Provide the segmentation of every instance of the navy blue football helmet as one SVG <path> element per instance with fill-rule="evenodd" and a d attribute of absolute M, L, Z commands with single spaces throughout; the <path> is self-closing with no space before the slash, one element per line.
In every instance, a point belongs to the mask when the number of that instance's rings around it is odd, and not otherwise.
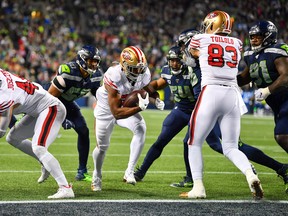
<path fill-rule="evenodd" d="M 250 28 L 249 32 L 249 36 L 251 40 L 251 36 L 255 35 L 259 35 L 263 36 L 263 43 L 256 47 L 251 46 L 251 49 L 254 51 L 258 52 L 265 48 L 266 47 L 271 45 L 277 43 L 277 35 L 278 31 L 276 26 L 270 21 L 260 21 L 258 22 Z"/>
<path fill-rule="evenodd" d="M 91 75 L 96 72 L 99 66 L 101 59 L 100 53 L 98 49 L 96 47 L 89 45 L 84 45 L 77 53 L 77 57 L 76 61 L 79 66 L 85 71 Z M 89 59 L 93 61 L 92 62 L 88 62 Z"/>
<path fill-rule="evenodd" d="M 194 67 L 196 66 L 195 61 L 195 59 L 193 58 L 188 50 L 188 47 L 192 37 L 195 35 L 200 33 L 200 32 L 194 29 L 187 29 L 183 31 L 182 31 L 178 37 L 177 44 L 181 49 L 184 54 L 183 56 L 183 60 L 182 60 L 187 66 Z"/>
<path fill-rule="evenodd" d="M 166 56 L 168 63 L 169 69 L 170 67 L 171 72 L 173 75 L 177 75 L 181 73 L 184 65 L 183 60 L 183 52 L 182 52 L 180 47 L 178 46 L 174 46 L 170 48 L 167 55 Z M 180 68 L 173 68 L 170 64 L 170 60 L 172 60 L 173 59 L 177 59 L 181 65 Z"/>
<path fill-rule="evenodd" d="M 200 33 L 200 32 L 194 29 L 187 29 L 183 31 L 182 31 L 178 37 L 178 40 L 176 42 L 179 47 L 184 46 L 182 45 L 188 46 L 190 41 L 193 36 Z"/>

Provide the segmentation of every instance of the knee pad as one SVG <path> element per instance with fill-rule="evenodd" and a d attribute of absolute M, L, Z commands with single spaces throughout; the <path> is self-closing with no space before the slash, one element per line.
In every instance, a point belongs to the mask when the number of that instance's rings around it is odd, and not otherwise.
<path fill-rule="evenodd" d="M 274 137 L 277 143 L 288 153 L 288 136 L 286 135 L 275 135 Z"/>
<path fill-rule="evenodd" d="M 47 149 L 45 147 L 41 146 L 33 146 L 32 149 L 34 153 L 38 158 L 40 161 L 42 160 L 45 155 L 47 151 Z"/>
<path fill-rule="evenodd" d="M 98 145 L 99 151 L 104 152 L 106 152 L 108 150 L 109 146 L 109 144 L 100 144 L 102 145 Z"/>
<path fill-rule="evenodd" d="M 146 132 L 146 126 L 145 122 L 142 121 L 138 123 L 135 127 L 133 131 L 134 134 L 137 134 L 145 136 Z"/>
<path fill-rule="evenodd" d="M 77 127 L 77 123 L 74 125 L 76 125 L 75 130 L 79 135 L 85 136 L 89 136 L 89 128 L 87 126 Z"/>
<path fill-rule="evenodd" d="M 19 145 L 21 141 L 14 138 L 16 137 L 11 133 L 13 129 L 11 129 L 9 133 L 8 133 L 6 137 L 6 141 L 13 146 L 17 148 L 18 144 Z"/>

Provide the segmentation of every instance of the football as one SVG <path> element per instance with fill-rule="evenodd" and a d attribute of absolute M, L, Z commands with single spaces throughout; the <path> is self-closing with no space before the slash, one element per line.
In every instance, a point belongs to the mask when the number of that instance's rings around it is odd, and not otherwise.
<path fill-rule="evenodd" d="M 137 94 L 139 93 L 143 99 L 144 98 L 145 98 L 148 93 L 144 90 L 136 90 L 127 95 L 122 105 L 124 107 L 133 107 L 138 106 L 138 104 L 139 100 Z"/>

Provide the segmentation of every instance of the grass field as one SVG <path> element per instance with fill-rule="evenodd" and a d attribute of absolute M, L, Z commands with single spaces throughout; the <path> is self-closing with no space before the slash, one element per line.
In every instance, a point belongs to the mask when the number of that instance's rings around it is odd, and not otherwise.
<path fill-rule="evenodd" d="M 72 130 L 65 131 L 61 129 L 58 137 L 49 150 L 59 161 L 68 181 L 73 184 L 74 191 L 77 199 L 108 199 L 112 200 L 123 199 L 179 199 L 179 193 L 190 189 L 173 188 L 169 186 L 172 182 L 179 182 L 184 175 L 183 148 L 182 142 L 186 129 L 173 139 L 164 150 L 162 155 L 152 166 L 145 177 L 144 181 L 138 183 L 134 186 L 123 183 L 122 178 L 127 165 L 129 153 L 129 146 L 131 135 L 128 130 L 115 126 L 110 147 L 107 153 L 103 168 L 103 183 L 101 192 L 91 192 L 89 182 L 78 182 L 74 180 L 78 163 L 78 155 L 76 147 L 76 133 Z M 37 180 L 40 175 L 40 165 L 33 159 L 11 146 L 2 138 L 0 142 L 0 200 L 4 201 L 25 200 L 46 200 L 47 196 L 55 193 L 58 187 L 52 176 L 44 184 L 38 184 Z M 205 168 L 204 181 L 206 188 L 207 199 L 228 200 L 251 200 L 252 198 L 244 175 L 222 155 L 213 151 L 205 143 L 203 150 Z M 243 116 L 242 121 L 241 138 L 245 142 L 257 147 L 278 161 L 288 163 L 287 154 L 275 142 L 273 138 L 274 121 L 272 117 L 265 117 L 259 118 L 251 116 Z M 288 200 L 288 194 L 284 194 L 284 187 L 282 179 L 278 178 L 275 172 L 268 168 L 254 164 L 259 174 L 265 194 L 265 200 Z M 162 121 L 169 111 L 148 110 L 142 113 L 147 123 L 147 132 L 146 143 L 138 163 L 140 166 L 148 149 L 156 139 L 161 129 Z M 91 144 L 89 162 L 89 173 L 92 174 L 93 168 L 93 163 L 91 154 L 95 146 L 94 123 L 93 111 L 89 109 L 82 109 L 90 129 L 90 138 Z"/>

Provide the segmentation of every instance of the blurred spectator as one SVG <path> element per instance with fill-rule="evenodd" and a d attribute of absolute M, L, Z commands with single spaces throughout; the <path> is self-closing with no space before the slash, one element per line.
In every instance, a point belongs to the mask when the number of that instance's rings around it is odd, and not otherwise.
<path fill-rule="evenodd" d="M 40 83 L 49 81 L 54 74 L 60 62 L 67 62 L 73 60 L 75 51 L 80 49 L 85 44 L 94 44 L 99 47 L 103 58 L 101 63 L 104 71 L 119 56 L 120 50 L 129 45 L 139 46 L 145 52 L 153 78 L 157 79 L 159 70 L 165 62 L 166 52 L 174 43 L 181 30 L 189 28 L 200 28 L 204 15 L 211 11 L 219 9 L 227 11 L 235 21 L 233 36 L 240 38 L 244 43 L 244 48 L 249 46 L 248 35 L 248 27 L 255 21 L 261 19 L 269 19 L 276 24 L 279 30 L 278 36 L 279 40 L 287 41 L 288 37 L 286 17 L 288 17 L 288 1 L 279 0 L 263 1 L 254 2 L 249 0 L 232 0 L 228 1 L 214 0 L 190 0 L 160 1 L 148 0 L 144 1 L 136 0 L 108 0 L 104 1 L 98 0 L 45 0 L 41 1 L 33 0 L 2 0 L 0 6 L 0 67 Z"/>

